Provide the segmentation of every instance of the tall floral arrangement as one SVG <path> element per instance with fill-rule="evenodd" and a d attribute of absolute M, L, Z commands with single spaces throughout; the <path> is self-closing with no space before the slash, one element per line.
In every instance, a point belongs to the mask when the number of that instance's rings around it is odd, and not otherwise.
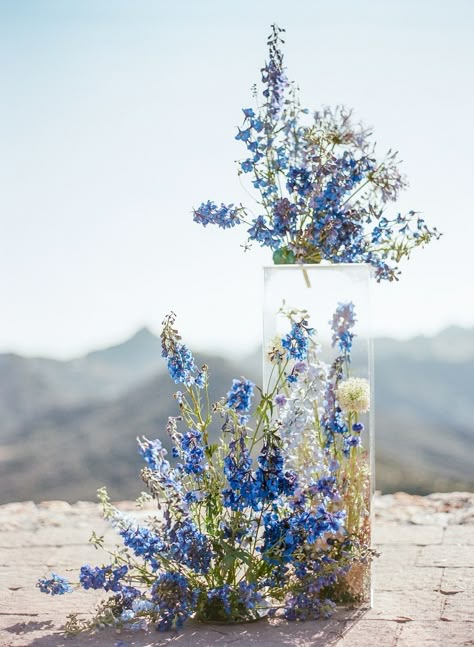
<path fill-rule="evenodd" d="M 214 224 L 225 229 L 241 224 L 246 225 L 249 243 L 257 243 L 272 250 L 274 263 L 318 263 L 324 260 L 334 263 L 364 262 L 373 266 L 377 280 L 398 278 L 398 262 L 409 255 L 413 249 L 439 237 L 437 230 L 429 228 L 416 211 L 387 215 L 389 203 L 394 202 L 407 184 L 399 169 L 397 154 L 390 150 L 382 160 L 378 157 L 369 129 L 354 120 L 352 112 L 342 107 L 327 108 L 311 111 L 301 106 L 296 86 L 288 81 L 281 47 L 283 30 L 274 25 L 268 41 L 268 60 L 261 71 L 262 93 L 254 92 L 255 106 L 243 109 L 244 120 L 236 136 L 246 149 L 245 157 L 238 163 L 238 175 L 250 176 L 255 198 L 255 208 L 232 204 L 218 204 L 209 200 L 194 210 L 194 220 L 203 225 Z"/>
<path fill-rule="evenodd" d="M 98 491 L 104 514 L 121 538 L 124 548 L 109 553 L 102 565 L 82 565 L 76 584 L 55 573 L 37 582 L 41 591 L 53 595 L 69 593 L 77 586 L 109 593 L 92 620 L 81 620 L 73 613 L 66 628 L 72 632 L 108 624 L 119 628 L 144 629 L 151 624 L 162 630 L 181 626 L 189 616 L 204 622 L 234 622 L 258 619 L 264 612 L 297 621 L 329 615 L 338 601 L 360 601 L 364 596 L 364 570 L 372 557 L 368 511 L 368 475 L 361 438 L 364 426 L 362 420 L 370 405 L 367 381 L 348 375 L 355 322 L 353 303 L 339 304 L 331 323 L 336 356 L 330 366 L 322 361 L 315 331 L 305 312 L 287 311 L 287 333 L 273 342 L 267 353 L 273 370 L 269 386 L 264 392 L 246 378 L 234 379 L 225 397 L 212 404 L 208 396 L 209 371 L 206 366 L 199 367 L 175 327 L 175 316 L 171 314 L 163 321 L 162 350 L 172 380 L 181 385 L 175 396 L 179 409 L 178 416 L 170 417 L 166 430 L 174 446 L 170 457 L 159 440 L 139 439 L 139 451 L 145 462 L 141 475 L 159 509 L 143 524 L 113 507 L 105 489 Z M 104 547 L 103 539 L 93 534 L 94 544 Z M 212 442 L 211 430 L 217 427 L 220 432 Z M 260 397 L 254 406 L 256 391 Z"/>

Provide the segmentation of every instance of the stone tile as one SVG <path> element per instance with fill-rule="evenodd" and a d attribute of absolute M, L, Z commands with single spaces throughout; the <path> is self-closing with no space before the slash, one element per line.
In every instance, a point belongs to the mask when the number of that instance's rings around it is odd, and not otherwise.
<path fill-rule="evenodd" d="M 390 646 L 395 644 L 395 640 L 399 630 L 399 624 L 395 622 L 376 620 L 360 620 L 345 631 L 342 639 L 336 643 L 339 647 L 380 647 L 380 645 Z"/>
<path fill-rule="evenodd" d="M 75 528 L 53 527 L 51 528 L 40 528 L 33 532 L 27 531 L 5 532 L 0 534 L 0 549 L 5 548 L 39 546 L 50 546 L 54 547 L 64 545 L 87 545 L 92 532 L 84 528 Z"/>
<path fill-rule="evenodd" d="M 474 567 L 474 551 L 471 546 L 457 545 L 444 545 L 427 546 L 420 548 L 421 552 L 416 562 L 416 566 L 431 566 L 454 567 Z"/>
<path fill-rule="evenodd" d="M 474 645 L 474 627 L 473 623 L 463 622 L 416 622 L 404 624 L 397 642 L 397 647 L 417 647 L 433 645 L 447 647 L 466 647 Z"/>
<path fill-rule="evenodd" d="M 42 565 L 39 565 L 32 569 L 21 565 L 13 565 L 11 566 L 0 566 L 0 591 L 21 587 L 28 587 L 35 583 L 37 578 L 45 575 L 45 573 Z"/>
<path fill-rule="evenodd" d="M 35 568 L 39 565 L 42 565 L 45 571 L 52 567 L 68 566 L 72 568 L 89 562 L 100 563 L 107 560 L 107 553 L 97 550 L 93 545 L 83 545 L 75 546 L 65 545 L 57 547 L 46 547 L 42 546 L 20 547 L 4 548 L 0 554 L 0 566 L 7 566 L 14 565 L 20 567 L 30 566 Z"/>
<path fill-rule="evenodd" d="M 443 537 L 443 528 L 440 526 L 422 526 L 392 523 L 392 524 L 381 523 L 375 524 L 373 536 L 373 543 L 378 546 L 384 544 L 395 544 L 399 545 L 404 544 L 422 545 L 441 544 Z"/>
<path fill-rule="evenodd" d="M 18 530 L 7 532 L 0 532 L 0 551 L 5 548 L 25 548 L 37 546 L 50 547 L 55 547 L 67 545 L 90 545 L 89 541 L 94 530 L 97 536 L 103 536 L 106 545 L 113 546 L 117 544 L 122 544 L 121 540 L 116 531 L 108 524 L 92 522 L 78 526 L 56 526 L 35 528 L 33 531 L 27 530 Z"/>
<path fill-rule="evenodd" d="M 453 544 L 474 545 L 474 527 L 473 523 L 468 525 L 461 525 L 449 526 L 445 529 L 445 533 L 443 539 L 443 543 L 448 544 Z"/>
<path fill-rule="evenodd" d="M 443 570 L 443 574 L 441 586 L 442 590 L 448 592 L 457 591 L 474 593 L 474 569 L 466 568 L 452 568 L 454 569 L 446 568 Z"/>
<path fill-rule="evenodd" d="M 80 613 L 93 614 L 96 606 L 99 601 L 107 596 L 104 592 L 88 591 L 80 589 L 71 594 L 66 594 L 62 596 L 51 596 L 42 593 L 34 586 L 21 588 L 11 592 L 11 594 L 6 605 L 10 613 L 18 613 L 23 609 L 32 609 L 46 613 L 54 613 L 57 618 L 62 618 L 62 622 L 65 621 L 67 614 L 75 612 Z"/>
<path fill-rule="evenodd" d="M 472 623 L 473 639 L 474 637 L 474 594 L 471 592 L 461 592 L 452 594 L 445 595 L 444 603 L 441 614 L 442 620 L 449 621 L 471 621 Z"/>
<path fill-rule="evenodd" d="M 0 589 L 0 614 L 2 613 L 11 612 L 11 604 L 13 593 L 13 591 L 8 589 Z M 17 610 L 20 611 L 20 609 Z"/>
<path fill-rule="evenodd" d="M 406 589 L 399 591 L 376 591 L 374 597 L 374 607 L 367 614 L 366 619 L 401 620 L 405 619 L 418 620 L 440 620 L 441 612 L 443 601 L 443 596 L 438 592 L 421 590 L 417 591 Z"/>
<path fill-rule="evenodd" d="M 375 558 L 373 565 L 374 569 L 386 567 L 384 565 L 402 564 L 406 566 L 415 566 L 420 552 L 424 548 L 413 545 L 401 545 L 388 544 L 377 547 L 377 549 L 381 555 L 376 559 Z"/>
<path fill-rule="evenodd" d="M 402 564 L 390 564 L 386 563 L 380 568 L 375 568 L 373 574 L 373 583 L 375 591 L 390 591 L 419 590 L 434 591 L 440 589 L 442 580 L 443 569 L 438 567 L 408 567 Z"/>

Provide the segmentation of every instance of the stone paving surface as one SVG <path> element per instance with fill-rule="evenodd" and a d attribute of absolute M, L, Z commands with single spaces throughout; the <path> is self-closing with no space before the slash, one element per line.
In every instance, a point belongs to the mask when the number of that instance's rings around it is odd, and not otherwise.
<path fill-rule="evenodd" d="M 88 543 L 92 528 L 112 543 L 115 535 L 101 520 L 96 504 L 82 502 L 72 505 L 59 501 L 40 503 L 13 503 L 0 506 L 0 646 L 5 647 L 172 647 L 224 647 L 228 645 L 271 647 L 380 647 L 415 647 L 437 645 L 463 647 L 474 646 L 474 493 L 433 494 L 422 498 L 400 493 L 375 497 L 376 516 L 374 542 L 381 554 L 374 566 L 374 607 L 369 610 L 340 609 L 331 619 L 304 623 L 291 623 L 263 620 L 254 624 L 229 627 L 189 624 L 180 632 L 160 633 L 118 634 L 108 629 L 93 635 L 66 637 L 60 632 L 67 615 L 72 611 L 87 614 L 93 612 L 95 593 L 83 592 L 52 598 L 41 593 L 34 587 L 37 578 L 55 571 L 74 579 L 73 573 L 84 563 L 102 563 L 102 554 Z M 134 504 L 123 502 L 119 507 L 134 511 Z"/>

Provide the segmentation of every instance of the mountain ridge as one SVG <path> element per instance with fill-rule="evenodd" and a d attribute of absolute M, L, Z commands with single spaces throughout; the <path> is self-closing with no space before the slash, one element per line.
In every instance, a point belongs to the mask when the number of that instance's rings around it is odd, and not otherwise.
<path fill-rule="evenodd" d="M 136 435 L 159 437 L 168 445 L 165 429 L 168 416 L 178 414 L 173 394 L 178 388 L 168 376 L 158 337 L 148 329 L 141 329 L 127 340 L 71 360 L 52 360 L 48 358 L 27 358 L 11 353 L 0 354 L 0 457 L 3 501 L 27 499 L 65 498 L 71 501 L 94 497 L 96 488 L 107 482 L 117 498 L 128 498 L 140 491 L 139 472 L 140 462 L 136 449 Z M 470 458 L 474 453 L 474 433 L 470 413 L 474 367 L 470 352 L 458 352 L 464 346 L 468 351 L 474 338 L 474 328 L 457 331 L 450 328 L 425 342 L 421 351 L 416 348 L 417 341 L 375 340 L 375 415 L 377 475 L 376 487 L 385 491 L 403 489 L 418 493 L 447 489 L 474 489 L 474 480 Z M 261 354 L 257 351 L 240 363 L 204 352 L 195 355 L 199 364 L 202 358 L 210 367 L 212 397 L 217 399 L 226 393 L 233 377 L 244 374 L 256 383 L 260 382 Z M 457 350 L 452 358 L 448 351 L 454 346 Z"/>

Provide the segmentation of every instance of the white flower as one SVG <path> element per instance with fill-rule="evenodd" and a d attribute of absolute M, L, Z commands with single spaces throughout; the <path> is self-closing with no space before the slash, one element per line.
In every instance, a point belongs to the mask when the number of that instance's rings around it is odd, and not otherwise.
<path fill-rule="evenodd" d="M 286 405 L 282 408 L 281 415 L 281 421 L 286 435 L 289 436 L 295 435 L 297 438 L 302 431 L 303 431 L 308 419 L 308 413 L 304 405 L 304 403 L 296 399 L 288 399 Z"/>
<path fill-rule="evenodd" d="M 286 356 L 287 351 L 283 348 L 282 344 L 282 340 L 280 336 L 276 335 L 271 341 L 268 345 L 267 350 L 267 355 L 268 359 L 272 362 L 279 361 Z"/>
<path fill-rule="evenodd" d="M 370 389 L 369 382 L 363 378 L 349 378 L 339 384 L 336 395 L 341 408 L 349 412 L 365 412 L 369 410 L 370 406 Z"/>

